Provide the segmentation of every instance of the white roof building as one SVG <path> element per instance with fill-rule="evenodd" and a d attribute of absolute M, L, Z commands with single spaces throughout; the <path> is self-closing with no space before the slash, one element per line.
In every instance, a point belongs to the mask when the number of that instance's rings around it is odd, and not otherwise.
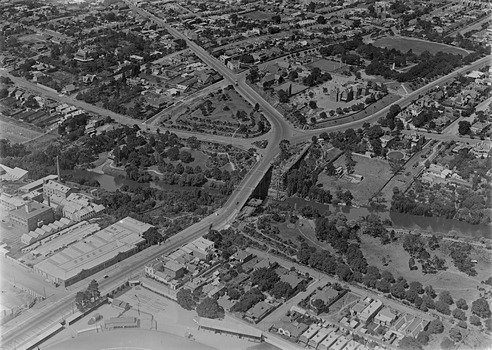
<path fill-rule="evenodd" d="M 0 165 L 0 181 L 19 181 L 26 178 L 29 172 L 25 170 L 20 168 L 16 167 L 13 169 L 5 165 L 1 164 Z"/>

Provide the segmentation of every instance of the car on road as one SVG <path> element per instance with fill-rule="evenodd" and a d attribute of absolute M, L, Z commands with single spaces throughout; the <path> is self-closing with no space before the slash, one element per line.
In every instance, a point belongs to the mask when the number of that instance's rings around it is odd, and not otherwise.
<path fill-rule="evenodd" d="M 103 278 L 106 279 L 110 276 L 107 275 L 104 275 Z"/>

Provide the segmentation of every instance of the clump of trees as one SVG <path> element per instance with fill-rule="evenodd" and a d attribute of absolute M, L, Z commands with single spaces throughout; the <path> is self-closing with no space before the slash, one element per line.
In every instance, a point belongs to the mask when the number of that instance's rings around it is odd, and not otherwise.
<path fill-rule="evenodd" d="M 99 286 L 96 280 L 92 280 L 86 290 L 77 292 L 75 299 L 75 303 L 77 308 L 80 312 L 83 312 L 90 308 L 93 304 L 99 300 L 100 295 Z"/>

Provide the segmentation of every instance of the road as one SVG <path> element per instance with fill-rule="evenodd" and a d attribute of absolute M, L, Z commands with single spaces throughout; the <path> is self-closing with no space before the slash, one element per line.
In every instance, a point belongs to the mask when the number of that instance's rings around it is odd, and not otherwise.
<path fill-rule="evenodd" d="M 419 131 L 417 133 L 424 136 L 427 139 L 433 139 L 435 140 L 449 142 L 449 141 L 464 142 L 471 145 L 475 145 L 479 143 L 482 143 L 490 145 L 492 144 L 492 141 L 488 140 L 482 140 L 478 138 L 473 138 L 473 139 L 468 136 L 461 136 L 450 134 L 439 134 Z M 402 134 L 410 135 L 416 132 L 411 130 L 402 130 Z"/>

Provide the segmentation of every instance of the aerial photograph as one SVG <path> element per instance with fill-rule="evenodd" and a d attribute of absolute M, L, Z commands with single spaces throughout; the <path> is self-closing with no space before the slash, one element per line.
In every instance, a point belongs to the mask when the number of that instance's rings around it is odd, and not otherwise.
<path fill-rule="evenodd" d="M 492 0 L 0 0 L 0 350 L 492 350 Z"/>

